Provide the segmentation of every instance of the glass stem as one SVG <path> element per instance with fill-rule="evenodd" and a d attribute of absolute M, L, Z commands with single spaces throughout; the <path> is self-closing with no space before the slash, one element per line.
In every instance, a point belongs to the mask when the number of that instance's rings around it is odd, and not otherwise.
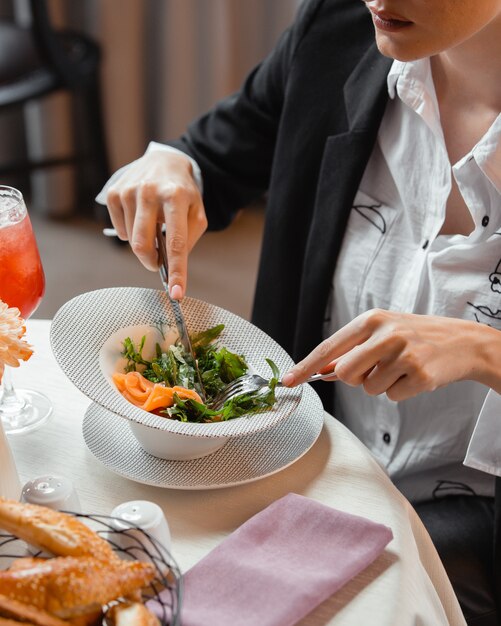
<path fill-rule="evenodd" d="M 11 415 L 19 413 L 23 408 L 26 402 L 18 396 L 14 388 L 12 381 L 11 368 L 6 365 L 2 379 L 2 393 L 0 397 L 0 414 Z"/>

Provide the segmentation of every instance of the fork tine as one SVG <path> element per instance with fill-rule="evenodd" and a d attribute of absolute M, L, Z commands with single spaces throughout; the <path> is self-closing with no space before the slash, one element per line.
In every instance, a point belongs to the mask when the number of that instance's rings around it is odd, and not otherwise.
<path fill-rule="evenodd" d="M 231 394 L 226 395 L 220 399 L 211 406 L 211 409 L 217 411 L 223 408 L 224 404 L 230 400 L 237 397 L 247 393 L 253 390 L 248 390 L 246 387 L 241 389 L 235 390 L 235 392 Z"/>
<path fill-rule="evenodd" d="M 237 396 L 257 391 L 268 384 L 267 380 L 260 376 L 255 374 L 245 374 L 240 377 L 233 380 L 225 387 L 224 387 L 214 399 L 210 408 L 217 411 L 222 408 L 227 401 Z"/>
<path fill-rule="evenodd" d="M 243 382 L 240 382 L 236 384 L 231 384 L 231 388 L 229 386 L 223 389 L 214 399 L 213 403 L 214 405 L 219 404 L 224 404 L 225 401 L 231 397 L 240 393 L 243 386 Z"/>
<path fill-rule="evenodd" d="M 218 410 L 223 407 L 224 403 L 238 396 L 258 390 L 260 387 L 252 382 L 250 381 L 242 380 L 237 384 L 233 385 L 231 389 L 224 389 L 214 400 L 211 406 L 212 410 Z"/>
<path fill-rule="evenodd" d="M 223 392 L 231 392 L 236 388 L 240 387 L 244 382 L 243 377 L 240 377 L 235 379 L 229 383 L 224 387 Z"/>

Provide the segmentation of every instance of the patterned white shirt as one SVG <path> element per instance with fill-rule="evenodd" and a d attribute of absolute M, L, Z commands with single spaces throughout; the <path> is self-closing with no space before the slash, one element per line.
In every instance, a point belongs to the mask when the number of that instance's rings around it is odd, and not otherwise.
<path fill-rule="evenodd" d="M 501 329 L 501 114 L 477 145 L 452 167 L 446 151 L 429 59 L 405 63 L 394 61 L 388 77 L 389 100 L 375 146 L 354 201 L 335 274 L 324 334 L 328 336 L 366 310 L 376 307 L 396 311 L 445 316 L 474 320 Z M 484 385 L 465 380 L 396 404 L 384 394 L 370 397 L 361 389 L 337 383 L 337 404 L 335 413 L 369 448 L 408 498 L 417 501 L 448 493 L 493 494 L 493 477 L 463 464 L 474 428 L 489 390 Z M 445 216 L 446 205 L 453 175 L 474 221 L 474 230 L 468 235 L 439 235 Z M 475 452 L 483 453 L 483 446 L 471 445 L 469 465 L 492 472 L 501 472 L 501 462 L 493 468 L 488 460 L 474 461 Z M 497 432 L 501 432 L 501 400 L 492 390 L 489 394 L 497 397 L 497 419 L 488 418 L 482 423 L 488 432 L 497 422 Z M 501 448 L 492 455 L 501 461 Z"/>

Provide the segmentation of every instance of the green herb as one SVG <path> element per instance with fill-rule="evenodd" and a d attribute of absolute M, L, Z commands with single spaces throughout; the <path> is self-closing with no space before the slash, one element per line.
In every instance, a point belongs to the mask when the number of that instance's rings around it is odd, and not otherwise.
<path fill-rule="evenodd" d="M 219 336 L 224 328 L 224 324 L 220 324 L 210 329 L 196 333 L 190 336 L 191 343 L 194 350 L 201 347 L 207 347 L 215 341 Z"/>
<path fill-rule="evenodd" d="M 148 362 L 144 360 L 142 355 L 142 351 L 144 347 L 146 337 L 144 335 L 137 350 L 136 349 L 133 342 L 130 338 L 126 338 L 123 343 L 123 348 L 122 355 L 126 358 L 128 362 L 125 369 L 126 372 L 137 371 L 137 364 L 144 365 L 148 365 Z"/>
<path fill-rule="evenodd" d="M 198 391 L 194 364 L 191 357 L 178 342 L 170 346 L 164 351 L 157 342 L 155 349 L 155 357 L 149 362 L 141 355 L 147 337 L 143 336 L 137 349 L 130 338 L 126 338 L 123 343 L 123 355 L 127 360 L 125 371 L 136 371 L 139 365 L 144 377 L 155 383 L 163 383 L 168 387 L 179 386 Z M 244 356 L 233 353 L 224 347 L 219 347 L 216 341 L 224 328 L 222 324 L 190 336 L 209 407 L 213 398 L 230 382 L 246 373 L 249 368 Z M 275 388 L 279 378 L 278 368 L 270 359 L 266 359 L 272 373 L 268 386 L 256 392 L 241 395 L 228 400 L 220 410 L 214 411 L 207 406 L 192 399 L 183 400 L 175 393 L 174 398 L 175 405 L 160 412 L 170 418 L 185 422 L 205 422 L 224 421 L 252 413 L 270 409 L 276 401 Z"/>

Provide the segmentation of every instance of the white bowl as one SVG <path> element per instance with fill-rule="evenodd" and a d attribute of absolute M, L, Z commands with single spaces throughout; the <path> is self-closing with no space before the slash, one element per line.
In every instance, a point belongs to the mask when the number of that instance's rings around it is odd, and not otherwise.
<path fill-rule="evenodd" d="M 229 421 L 206 424 L 198 423 L 185 423 L 160 417 L 134 406 L 119 393 L 111 379 L 113 372 L 122 371 L 121 341 L 128 335 L 137 343 L 145 333 L 148 339 L 143 354 L 151 356 L 162 327 L 167 343 L 176 336 L 174 318 L 164 291 L 138 288 L 112 288 L 85 293 L 69 301 L 56 313 L 51 328 L 51 344 L 58 363 L 72 382 L 93 401 L 129 421 L 130 428 L 142 447 L 151 455 L 170 460 L 189 460 L 210 454 L 225 444 L 229 438 L 242 437 L 274 427 L 289 416 L 297 408 L 301 395 L 301 388 L 277 390 L 277 402 L 271 410 L 240 417 Z M 208 303 L 186 297 L 181 303 L 189 331 L 198 332 L 222 323 L 225 327 L 218 342 L 234 352 L 244 355 L 251 369 L 267 376 L 271 373 L 264 358 L 271 358 L 283 373 L 293 365 L 292 360 L 276 342 L 255 326 L 232 313 Z"/>
<path fill-rule="evenodd" d="M 220 448 L 227 441 L 229 437 L 205 437 L 195 438 L 163 430 L 135 421 L 130 421 L 129 426 L 132 432 L 144 449 L 154 456 L 171 460 L 187 460 L 208 455 Z M 123 372 L 127 361 L 121 353 L 123 340 L 127 337 L 131 338 L 135 345 L 138 346 L 144 335 L 146 339 L 142 353 L 147 360 L 151 360 L 155 352 L 155 346 L 158 341 L 164 348 L 174 343 L 178 335 L 173 329 L 166 334 L 162 335 L 158 327 L 148 325 L 125 327 L 112 334 L 106 341 L 99 352 L 99 365 L 106 379 L 114 391 L 118 391 L 112 379 L 113 374 L 117 372 Z"/>

